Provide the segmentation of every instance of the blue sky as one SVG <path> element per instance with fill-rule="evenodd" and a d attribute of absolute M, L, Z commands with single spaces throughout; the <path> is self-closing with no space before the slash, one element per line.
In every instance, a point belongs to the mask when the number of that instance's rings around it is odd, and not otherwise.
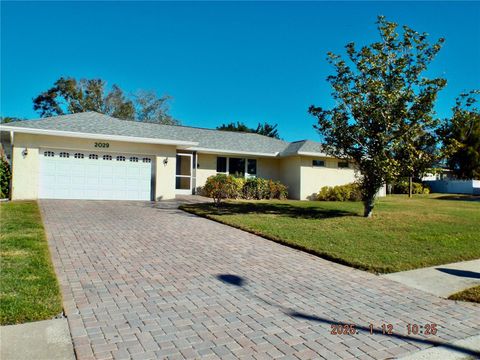
<path fill-rule="evenodd" d="M 447 42 L 429 70 L 429 74 L 447 78 L 448 84 L 438 100 L 437 111 L 441 117 L 448 116 L 455 97 L 460 92 L 480 86 L 480 2 L 305 2 L 197 2 L 193 3 L 137 2 L 1 2 L 1 116 L 38 117 L 32 108 L 32 98 L 48 88 L 61 76 L 72 76 L 78 78 L 101 78 L 130 92 L 140 88 L 156 90 L 160 94 L 168 93 L 172 96 L 171 113 L 186 125 L 206 127 L 214 127 L 224 122 L 241 121 L 253 127 L 258 122 L 278 123 L 281 136 L 287 140 L 312 139 L 317 141 L 318 136 L 312 127 L 314 120 L 307 112 L 309 104 L 331 106 L 330 88 L 324 78 L 333 71 L 325 59 L 328 51 L 344 54 L 344 45 L 352 40 L 361 46 L 377 40 L 376 16 L 382 14 L 391 20 L 431 34 L 433 40 L 444 36 Z"/>

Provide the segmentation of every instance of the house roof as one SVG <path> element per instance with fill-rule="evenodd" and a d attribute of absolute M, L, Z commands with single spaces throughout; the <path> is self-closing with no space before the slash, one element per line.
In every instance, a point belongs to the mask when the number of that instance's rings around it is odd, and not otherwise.
<path fill-rule="evenodd" d="M 262 156 L 325 155 L 321 150 L 321 143 L 305 140 L 292 143 L 253 133 L 235 132 L 183 126 L 165 125 L 123 120 L 95 112 L 85 112 L 32 120 L 19 121 L 0 125 L 0 129 L 6 131 L 23 132 L 50 135 L 66 136 L 142 142 L 162 144 L 174 144 L 185 149 L 216 153 L 247 154 Z"/>
<path fill-rule="evenodd" d="M 282 153 L 282 156 L 302 155 L 325 156 L 329 156 L 324 153 L 321 143 L 316 142 L 308 140 L 301 140 L 299 141 L 291 142 Z"/>

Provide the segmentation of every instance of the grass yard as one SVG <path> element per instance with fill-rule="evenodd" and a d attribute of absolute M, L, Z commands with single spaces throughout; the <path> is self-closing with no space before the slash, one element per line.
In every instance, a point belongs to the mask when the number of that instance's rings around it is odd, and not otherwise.
<path fill-rule="evenodd" d="M 467 301 L 471 302 L 480 303 L 480 286 L 477 286 L 470 288 L 452 295 L 448 299 L 454 300 Z"/>
<path fill-rule="evenodd" d="M 43 226 L 37 202 L 9 202 L 0 204 L 0 219 L 1 223 L 0 238 L 0 325 L 15 324 L 52 318 L 62 312 L 61 297 L 58 284 L 51 261 Z"/>
<path fill-rule="evenodd" d="M 225 203 L 218 209 L 212 204 L 190 204 L 181 206 L 183 210 L 218 221 L 315 254 L 327 259 L 372 272 L 386 273 L 480 258 L 480 201 L 453 200 L 448 197 L 418 195 L 411 199 L 401 195 L 379 199 L 374 210 L 374 217 L 370 219 L 362 218 L 363 207 L 361 202 L 273 201 L 234 201 Z"/>

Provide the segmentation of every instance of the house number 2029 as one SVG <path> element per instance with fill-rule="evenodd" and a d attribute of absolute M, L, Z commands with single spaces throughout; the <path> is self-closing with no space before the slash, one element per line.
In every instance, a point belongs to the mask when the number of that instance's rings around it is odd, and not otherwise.
<path fill-rule="evenodd" d="M 109 148 L 109 143 L 101 142 L 95 142 L 94 145 L 94 147 L 99 148 Z"/>

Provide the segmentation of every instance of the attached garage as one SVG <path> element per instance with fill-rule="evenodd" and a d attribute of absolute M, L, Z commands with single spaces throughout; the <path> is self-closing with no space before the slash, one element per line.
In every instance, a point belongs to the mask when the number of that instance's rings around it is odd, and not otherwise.
<path fill-rule="evenodd" d="M 144 155 L 121 154 L 51 149 L 40 149 L 39 158 L 39 198 L 48 199 L 88 199 L 111 200 L 152 200 L 152 158 Z"/>

